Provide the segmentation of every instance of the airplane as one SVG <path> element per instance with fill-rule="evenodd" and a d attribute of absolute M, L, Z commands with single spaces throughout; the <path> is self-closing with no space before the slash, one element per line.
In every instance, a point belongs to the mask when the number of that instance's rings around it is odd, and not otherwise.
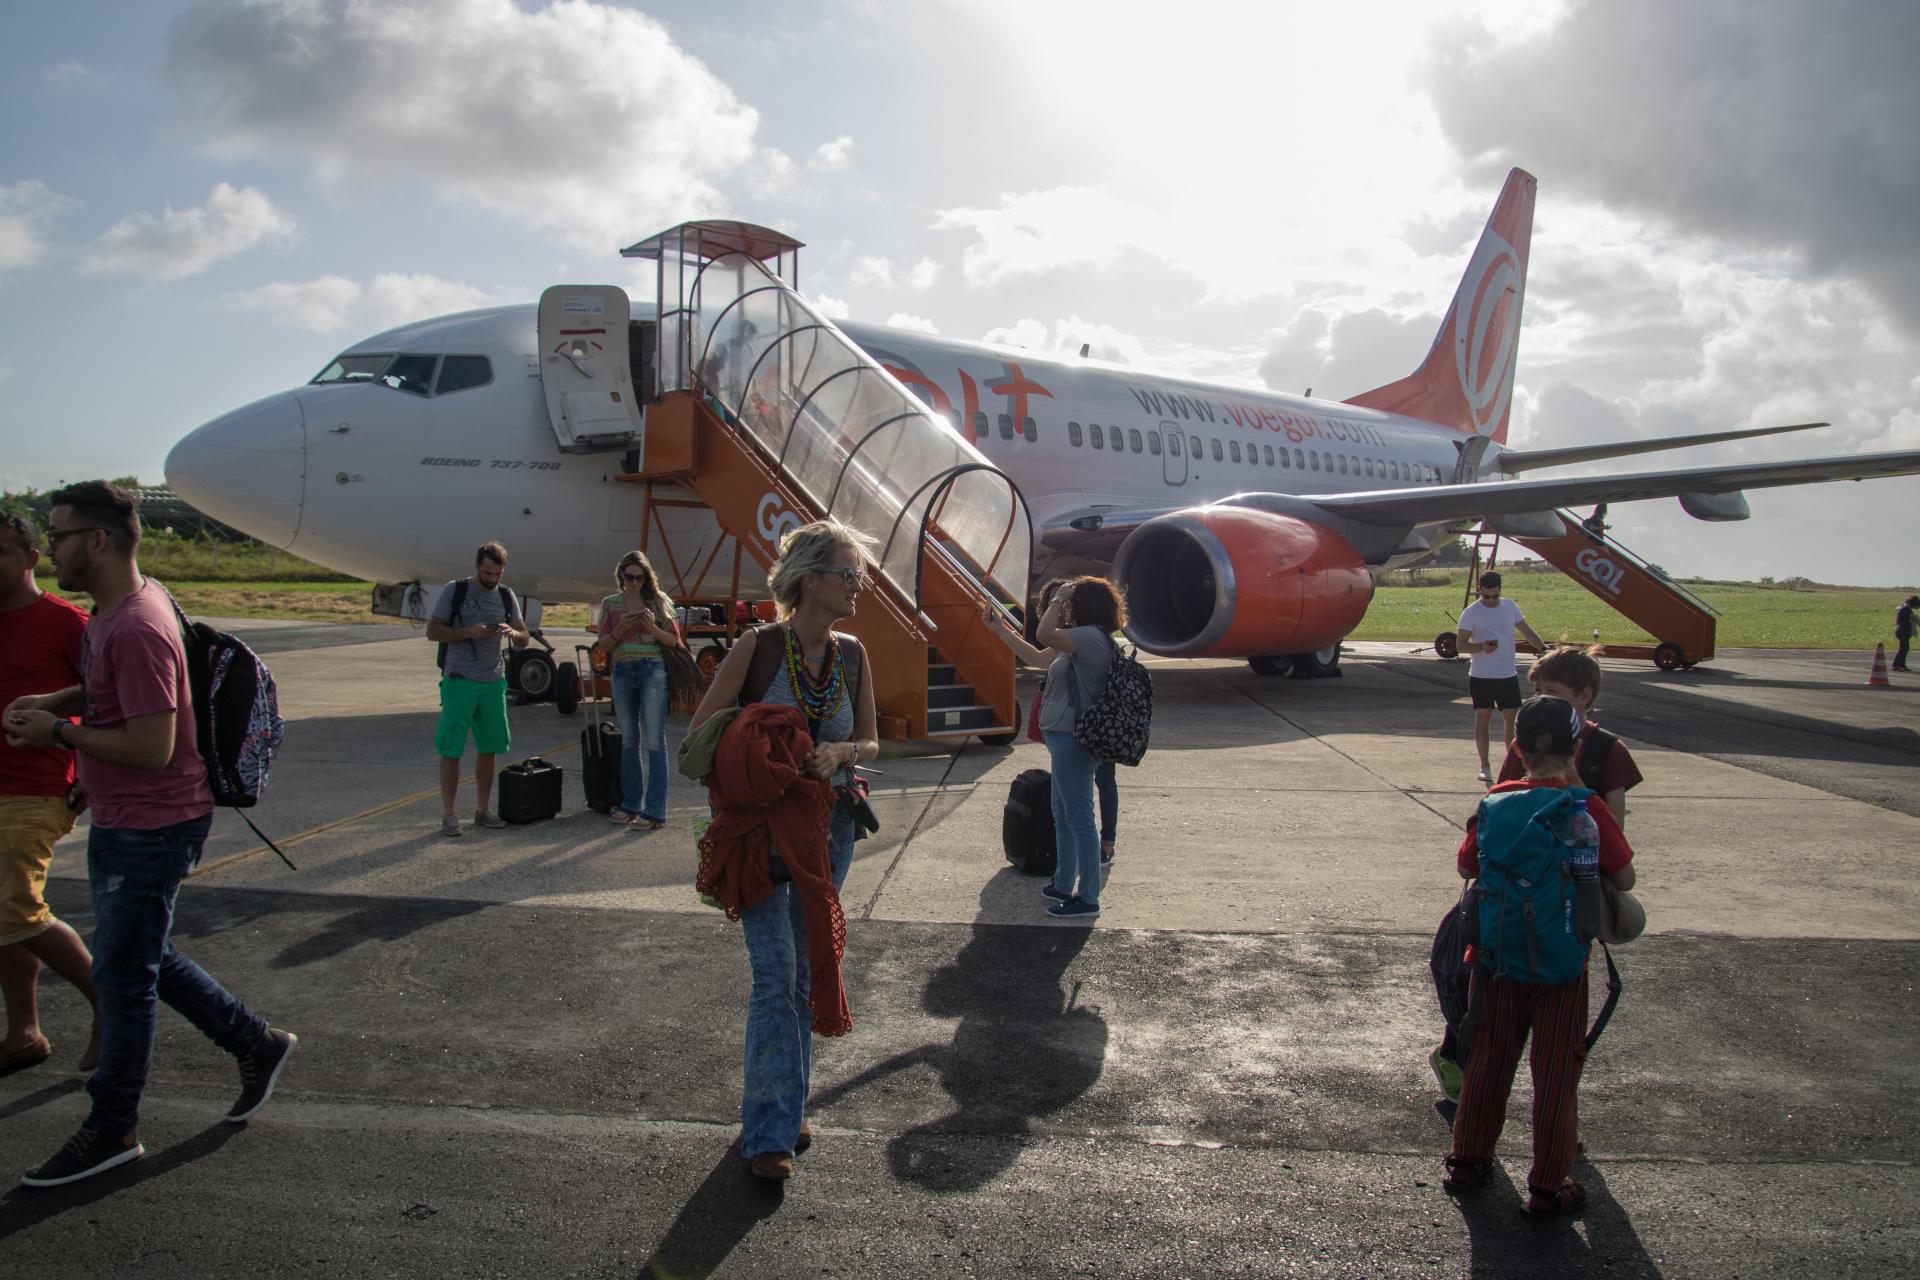
<path fill-rule="evenodd" d="M 1566 529 L 1559 508 L 1671 497 L 1702 521 L 1747 519 L 1744 489 L 1920 473 L 1920 450 L 1559 478 L 1531 477 L 1540 470 L 1827 425 L 1797 424 L 1551 449 L 1507 447 L 1537 181 L 1520 168 L 1510 173 L 1426 357 L 1409 376 L 1339 402 L 1219 385 L 1105 362 L 824 319 L 792 295 L 811 327 L 844 334 L 953 435 L 960 455 L 1003 474 L 1024 501 L 1032 532 L 1031 586 L 1068 573 L 1108 573 L 1125 589 L 1134 643 L 1163 656 L 1244 658 L 1260 673 L 1330 674 L 1372 599 L 1373 571 L 1408 563 L 1481 523 L 1508 536 L 1552 537 Z M 510 548 L 510 581 L 527 601 L 599 601 L 620 553 L 651 538 L 664 545 L 681 595 L 696 599 L 749 599 L 765 591 L 759 568 L 690 489 L 628 485 L 672 355 L 667 330 L 687 336 L 674 294 L 649 304 L 614 286 L 554 286 L 534 305 L 485 308 L 400 326 L 346 347 L 309 382 L 216 417 L 176 443 L 165 464 L 169 485 L 198 508 L 268 543 L 377 584 L 375 610 L 421 618 L 425 587 L 468 573 L 475 545 L 496 537 Z M 625 251 L 663 263 L 694 234 L 784 263 L 800 242 L 749 223 L 694 222 Z M 728 345 L 716 330 L 691 334 L 700 359 L 679 368 L 712 371 Z M 762 505 L 752 538 L 771 545 L 785 516 Z"/>

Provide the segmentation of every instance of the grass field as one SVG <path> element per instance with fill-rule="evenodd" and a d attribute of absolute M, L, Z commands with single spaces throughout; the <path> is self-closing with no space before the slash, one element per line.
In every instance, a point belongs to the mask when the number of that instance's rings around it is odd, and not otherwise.
<path fill-rule="evenodd" d="M 1893 609 L 1911 588 L 1862 588 L 1803 583 L 1769 584 L 1688 581 L 1684 585 L 1720 610 L 1717 646 L 1871 650 L 1876 641 L 1891 641 Z M 369 613 L 370 585 L 351 581 L 197 581 L 164 575 L 155 570 L 189 612 L 212 616 L 294 619 L 363 624 L 408 625 Z M 1545 639 L 1590 641 L 1596 627 L 1603 642 L 1650 645 L 1655 640 L 1558 572 L 1504 567 L 1507 595 L 1520 605 L 1530 624 Z M 1368 614 L 1351 639 L 1427 643 L 1442 631 L 1450 631 L 1463 604 L 1464 572 L 1423 570 L 1413 575 L 1391 575 L 1379 585 Z M 545 626 L 584 627 L 585 604 L 553 604 L 544 611 Z"/>

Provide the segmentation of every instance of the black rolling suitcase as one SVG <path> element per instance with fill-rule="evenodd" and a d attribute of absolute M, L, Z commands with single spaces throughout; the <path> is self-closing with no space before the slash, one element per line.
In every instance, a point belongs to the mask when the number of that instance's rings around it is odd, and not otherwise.
<path fill-rule="evenodd" d="M 1051 775 L 1046 769 L 1028 769 L 1013 779 L 1003 813 L 1003 850 L 1008 861 L 1028 875 L 1054 875 L 1057 855 L 1054 823 L 1051 808 Z"/>
<path fill-rule="evenodd" d="M 499 773 L 497 814 L 509 824 L 524 824 L 555 817 L 563 804 L 563 769 L 538 757 L 533 757 L 505 768 Z"/>
<path fill-rule="evenodd" d="M 596 813 L 607 814 L 621 805 L 620 763 L 623 741 L 613 714 L 611 697 L 600 698 L 599 678 L 594 678 L 588 646 L 577 646 L 578 670 L 586 674 L 582 704 L 587 714 L 587 723 L 581 731 L 582 779 L 587 806 Z"/>

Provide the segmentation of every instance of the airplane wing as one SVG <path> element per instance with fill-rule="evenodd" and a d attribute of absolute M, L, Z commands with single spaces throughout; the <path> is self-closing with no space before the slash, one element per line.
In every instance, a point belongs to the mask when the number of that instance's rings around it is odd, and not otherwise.
<path fill-rule="evenodd" d="M 1517 474 L 1523 471 L 1574 464 L 1784 433 L 1823 428 L 1832 425 L 1826 421 L 1772 427 L 1740 429 L 1721 432 L 1549 449 L 1506 449 L 1494 457 L 1493 464 L 1497 469 L 1508 474 Z"/>
<path fill-rule="evenodd" d="M 1723 494 L 1752 489 L 1920 474 L 1920 450 L 1551 479 L 1496 481 L 1319 495 L 1285 495 L 1289 503 L 1311 507 L 1374 526 L 1401 527 L 1475 520 L 1490 516 L 1551 511 L 1561 507 L 1642 500 L 1690 494 Z M 1167 504 L 1137 507 L 1093 507 L 1062 513 L 1044 522 L 1038 533 L 1040 543 L 1051 548 L 1109 557 L 1136 526 L 1181 507 Z M 1224 500 L 1229 505 L 1259 497 L 1248 493 Z"/>
<path fill-rule="evenodd" d="M 1714 466 L 1621 474 L 1433 486 L 1326 495 L 1303 495 L 1301 500 L 1328 512 L 1378 526 L 1408 526 L 1479 518 L 1484 516 L 1549 511 L 1561 507 L 1673 497 L 1686 493 L 1722 494 L 1751 489 L 1920 474 L 1920 450 L 1811 459 Z"/>

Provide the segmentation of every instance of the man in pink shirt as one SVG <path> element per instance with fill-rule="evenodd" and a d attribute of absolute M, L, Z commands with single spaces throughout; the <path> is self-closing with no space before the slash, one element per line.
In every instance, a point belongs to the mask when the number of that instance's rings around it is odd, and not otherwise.
<path fill-rule="evenodd" d="M 243 1123 L 267 1101 L 297 1041 L 291 1034 L 272 1028 L 169 942 L 179 883 L 196 867 L 212 821 L 212 798 L 199 750 L 180 624 L 165 590 L 139 572 L 135 557 L 141 531 L 134 496 L 115 486 L 86 481 L 52 493 L 47 540 L 61 590 L 87 592 L 96 606 L 82 638 L 80 685 L 16 699 L 3 712 L 8 745 L 71 750 L 92 814 L 87 863 L 95 922 L 93 973 L 101 1026 L 100 1061 L 87 1086 L 93 1103 L 89 1118 L 61 1150 L 21 1178 L 27 1186 L 48 1187 L 75 1182 L 137 1158 L 144 1150 L 137 1138 L 138 1110 L 155 1039 L 155 997 L 173 1007 L 239 1062 L 242 1092 L 225 1119 Z M 78 710 L 78 726 L 64 718 Z"/>

